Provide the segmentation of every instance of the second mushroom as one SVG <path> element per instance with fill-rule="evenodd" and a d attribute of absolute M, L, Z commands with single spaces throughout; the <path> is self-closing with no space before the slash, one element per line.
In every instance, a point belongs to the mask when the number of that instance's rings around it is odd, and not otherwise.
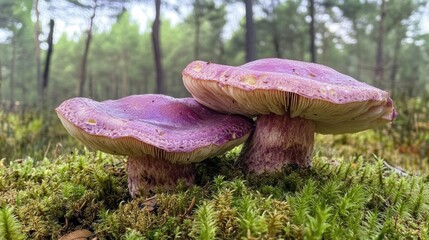
<path fill-rule="evenodd" d="M 158 187 L 170 189 L 174 187 L 181 178 L 188 185 L 194 182 L 194 168 L 192 164 L 222 153 L 245 141 L 253 128 L 253 122 L 249 119 L 242 116 L 221 114 L 208 109 L 191 98 L 178 99 L 164 95 L 148 94 L 146 95 L 135 95 L 116 100 L 110 100 L 99 102 L 86 98 L 73 98 L 62 103 L 56 110 L 61 121 L 70 134 L 91 149 L 104 151 L 108 153 L 127 156 L 128 184 L 130 193 L 133 197 L 142 194 L 146 195 Z"/>
<path fill-rule="evenodd" d="M 186 88 L 198 102 L 210 108 L 220 112 L 232 114 L 239 114 L 251 117 L 257 117 L 255 130 L 245 144 L 240 160 L 248 173 L 278 172 L 286 165 L 294 164 L 302 167 L 309 166 L 311 162 L 315 132 L 326 134 L 353 133 L 378 126 L 393 121 L 397 114 L 388 93 L 340 73 L 331 68 L 317 64 L 284 59 L 269 58 L 250 62 L 241 66 L 229 66 L 200 61 L 195 61 L 189 64 L 183 71 L 183 80 Z"/>

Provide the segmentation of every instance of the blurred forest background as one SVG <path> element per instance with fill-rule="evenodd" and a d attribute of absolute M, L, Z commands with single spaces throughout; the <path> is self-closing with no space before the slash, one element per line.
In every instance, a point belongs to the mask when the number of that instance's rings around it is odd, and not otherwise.
<path fill-rule="evenodd" d="M 192 60 L 197 59 L 233 65 L 239 65 L 254 59 L 270 57 L 277 57 L 316 62 L 330 66 L 357 79 L 387 90 L 397 99 L 428 95 L 429 89 L 429 18 L 423 14 L 429 14 L 427 0 L 247 0 L 243 1 L 225 0 L 195 0 L 177 1 L 169 0 L 141 1 L 99 0 L 0 0 L 0 66 L 1 100 L 3 107 L 11 108 L 18 104 L 30 107 L 54 107 L 67 98 L 82 96 L 100 100 L 142 93 L 163 93 L 179 97 L 188 96 L 181 79 L 181 71 Z"/>
<path fill-rule="evenodd" d="M 53 109 L 62 101 L 77 96 L 89 97 L 97 100 L 114 99 L 133 94 L 162 93 L 178 97 L 189 96 L 182 83 L 181 71 L 191 61 L 197 59 L 232 65 L 239 65 L 254 59 L 275 57 L 317 62 L 334 68 L 357 79 L 389 91 L 399 112 L 399 118 L 388 132 L 390 139 L 374 153 L 379 154 L 387 149 L 413 154 L 421 161 L 427 161 L 429 153 L 429 64 L 429 5 L 427 0 L 180 0 L 131 0 L 0 0 L 0 153 L 0 158 L 17 158 L 26 156 L 41 157 L 51 152 L 58 138 L 68 136 L 61 127 L 53 128 L 49 126 L 55 118 Z M 379 131 L 380 140 L 388 133 Z M 378 137 L 369 134 L 370 141 Z M 342 143 L 353 144 L 343 139 Z M 48 114 L 42 115 L 38 109 Z"/>

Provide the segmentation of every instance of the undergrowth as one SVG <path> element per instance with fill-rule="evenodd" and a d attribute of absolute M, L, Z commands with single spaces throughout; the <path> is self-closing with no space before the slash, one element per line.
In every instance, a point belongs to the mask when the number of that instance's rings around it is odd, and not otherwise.
<path fill-rule="evenodd" d="M 429 239 L 429 177 L 425 175 L 401 175 L 386 166 L 383 160 L 375 157 L 342 159 L 328 158 L 316 153 L 311 168 L 298 170 L 289 168 L 273 176 L 245 177 L 234 163 L 239 150 L 235 149 L 223 156 L 207 160 L 197 166 L 197 184 L 190 188 L 178 187 L 174 192 L 158 192 L 152 199 L 143 198 L 131 199 L 128 193 L 124 159 L 106 154 L 89 152 L 68 154 L 53 160 L 36 161 L 30 158 L 0 166 L 0 239 L 55 239 L 79 229 L 89 230 L 99 239 Z"/>

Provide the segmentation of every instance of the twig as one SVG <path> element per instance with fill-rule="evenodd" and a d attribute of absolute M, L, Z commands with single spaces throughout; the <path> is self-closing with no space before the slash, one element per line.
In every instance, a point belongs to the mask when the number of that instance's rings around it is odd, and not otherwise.
<path fill-rule="evenodd" d="M 401 176 L 408 176 L 408 172 L 407 174 L 406 171 L 400 168 L 395 167 L 391 165 L 385 161 L 383 161 L 384 166 L 388 168 L 394 172 L 395 172 Z"/>
<path fill-rule="evenodd" d="M 193 197 L 189 206 L 182 215 L 182 217 L 184 217 L 189 214 L 189 213 L 195 205 L 196 199 L 197 198 Z"/>

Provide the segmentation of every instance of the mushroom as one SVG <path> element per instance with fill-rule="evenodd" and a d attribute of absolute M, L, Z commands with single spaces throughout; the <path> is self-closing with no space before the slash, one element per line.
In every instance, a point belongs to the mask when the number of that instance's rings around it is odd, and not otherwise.
<path fill-rule="evenodd" d="M 176 99 L 165 95 L 149 94 L 145 95 L 135 95 L 116 100 L 110 100 L 99 102 L 86 98 L 75 98 L 64 101 L 56 110 L 60 120 L 70 134 L 91 149 L 119 155 L 128 155 L 127 165 L 129 193 L 134 197 L 141 193 L 145 195 L 153 191 L 156 187 L 173 188 L 179 179 L 183 180 L 185 184 L 190 185 L 194 180 L 194 168 L 192 164 L 222 153 L 245 141 L 248 137 L 253 127 L 253 122 L 249 119 L 242 116 L 221 114 L 208 109 L 191 98 Z"/>
<path fill-rule="evenodd" d="M 257 118 L 254 131 L 245 144 L 240 157 L 240 161 L 247 173 L 279 172 L 284 166 L 292 164 L 301 167 L 306 167 L 311 165 L 312 154 L 314 142 L 314 133 L 330 134 L 351 133 L 375 127 L 394 120 L 397 114 L 393 107 L 393 103 L 388 93 L 343 74 L 323 65 L 284 59 L 269 58 L 257 60 L 237 67 L 199 61 L 195 61 L 189 64 L 183 71 L 183 80 L 186 88 L 198 102 L 210 108 L 223 113 L 238 114 Z"/>

